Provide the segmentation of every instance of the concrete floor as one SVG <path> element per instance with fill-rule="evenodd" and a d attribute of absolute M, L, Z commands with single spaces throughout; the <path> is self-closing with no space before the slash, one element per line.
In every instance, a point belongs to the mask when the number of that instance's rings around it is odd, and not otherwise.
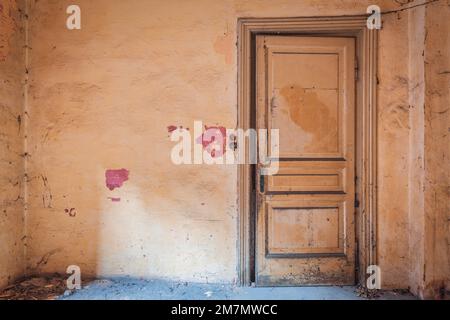
<path fill-rule="evenodd" d="M 206 284 L 168 281 L 162 280 L 144 280 L 125 278 L 116 278 L 112 279 L 95 280 L 85 285 L 82 289 L 71 293 L 68 291 L 58 299 L 65 300 L 94 300 L 98 299 L 105 300 L 156 300 L 160 299 L 171 300 L 214 300 L 218 299 L 229 300 L 255 300 L 259 299 L 264 300 L 325 300 L 329 299 L 338 300 L 357 300 L 364 299 L 356 295 L 356 287 L 349 286 L 343 287 L 333 286 L 311 287 L 238 287 L 228 284 Z M 398 299 L 416 299 L 411 294 L 407 294 L 390 291 L 383 291 L 377 299 L 397 300 Z"/>

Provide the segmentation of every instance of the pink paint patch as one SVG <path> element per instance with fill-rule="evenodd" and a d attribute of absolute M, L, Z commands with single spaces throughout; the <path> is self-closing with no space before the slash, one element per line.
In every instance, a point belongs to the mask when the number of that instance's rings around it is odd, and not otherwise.
<path fill-rule="evenodd" d="M 124 182 L 128 180 L 129 175 L 129 171 L 126 169 L 121 168 L 123 169 L 110 169 L 106 170 L 105 174 L 106 182 L 106 186 L 111 190 L 113 190 L 122 186 Z"/>
<path fill-rule="evenodd" d="M 175 131 L 176 130 L 183 130 L 183 126 L 181 126 L 170 125 L 166 127 L 168 128 L 167 129 L 168 133 L 171 133 Z M 189 128 L 185 128 L 184 130 L 188 130 L 189 132 Z"/>
<path fill-rule="evenodd" d="M 120 202 L 121 200 L 121 198 L 115 197 L 108 197 L 109 200 L 111 200 L 111 202 Z"/>
<path fill-rule="evenodd" d="M 214 158 L 220 157 L 225 154 L 226 150 L 226 128 L 219 126 L 210 126 L 212 127 L 205 126 L 205 132 L 195 140 L 198 144 L 202 144 L 203 148 Z"/>

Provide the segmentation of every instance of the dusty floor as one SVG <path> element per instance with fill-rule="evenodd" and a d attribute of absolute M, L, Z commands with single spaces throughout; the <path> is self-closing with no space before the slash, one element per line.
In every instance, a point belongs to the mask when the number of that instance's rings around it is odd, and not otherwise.
<path fill-rule="evenodd" d="M 234 299 L 251 300 L 257 299 L 268 300 L 276 299 L 285 300 L 323 300 L 327 299 L 348 300 L 355 300 L 371 298 L 392 300 L 401 299 L 416 299 L 411 294 L 400 291 L 382 291 L 370 292 L 350 286 L 344 287 L 333 286 L 329 287 L 238 287 L 232 285 L 218 284 L 206 284 L 157 280 L 145 280 L 130 278 L 120 278 L 86 281 L 83 285 L 83 289 L 73 292 L 65 290 L 65 279 L 57 274 L 52 276 L 29 278 L 8 287 L 0 293 L 0 299 L 17 299 L 40 300 L 48 299 L 75 300 L 107 300 L 111 299 L 124 300 L 151 300 L 155 299 L 180 300 Z"/>

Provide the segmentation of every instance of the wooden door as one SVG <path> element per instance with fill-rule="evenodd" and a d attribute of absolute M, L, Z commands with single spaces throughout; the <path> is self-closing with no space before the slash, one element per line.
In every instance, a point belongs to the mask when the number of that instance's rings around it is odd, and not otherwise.
<path fill-rule="evenodd" d="M 256 257 L 256 285 L 338 285 L 355 284 L 355 227 L 354 223 L 355 183 L 355 78 L 355 42 L 354 38 L 334 37 L 262 36 L 256 38 L 256 120 L 258 128 L 279 129 L 279 171 L 274 175 L 257 177 Z M 261 172 L 261 164 L 256 172 Z"/>

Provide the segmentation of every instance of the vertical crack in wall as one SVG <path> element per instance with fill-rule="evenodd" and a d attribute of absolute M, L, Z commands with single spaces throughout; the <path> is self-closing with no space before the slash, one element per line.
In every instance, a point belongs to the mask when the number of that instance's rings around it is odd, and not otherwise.
<path fill-rule="evenodd" d="M 24 168 L 23 173 L 22 194 L 23 202 L 23 235 L 24 275 L 26 275 L 28 270 L 27 265 L 28 265 L 27 261 L 28 229 L 28 154 L 28 116 L 29 118 L 28 109 L 28 88 L 29 74 L 30 70 L 29 65 L 29 52 L 30 48 L 29 39 L 29 0 L 24 0 L 24 11 L 22 15 L 24 26 L 25 39 L 24 44 L 24 58 L 23 103 L 23 115 L 22 119 L 23 129 L 22 133 L 23 135 L 23 164 Z"/>

